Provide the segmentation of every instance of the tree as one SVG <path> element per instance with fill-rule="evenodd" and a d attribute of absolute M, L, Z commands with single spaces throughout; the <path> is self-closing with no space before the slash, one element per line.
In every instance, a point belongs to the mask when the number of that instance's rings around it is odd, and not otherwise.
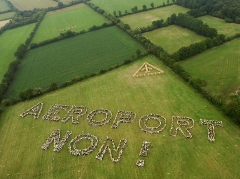
<path fill-rule="evenodd" d="M 122 12 L 120 11 L 118 11 L 119 15 L 120 18 L 122 16 Z"/>
<path fill-rule="evenodd" d="M 150 4 L 153 9 L 154 7 L 154 3 L 153 2 Z"/>
<path fill-rule="evenodd" d="M 167 2 L 168 6 L 170 2 L 168 1 L 170 0 L 167 0 Z"/>
<path fill-rule="evenodd" d="M 138 49 L 136 51 L 137 57 L 140 57 L 142 52 L 140 51 L 142 50 Z"/>
<path fill-rule="evenodd" d="M 125 10 L 125 14 L 128 14 L 128 12 L 129 11 Z"/>
<path fill-rule="evenodd" d="M 113 11 L 114 16 L 116 17 L 117 15 L 116 16 L 116 11 Z"/>
<path fill-rule="evenodd" d="M 65 5 L 61 2 L 58 2 L 58 7 L 61 8 Z"/>
<path fill-rule="evenodd" d="M 53 82 L 50 84 L 49 90 L 52 91 L 57 89 L 58 87 L 57 83 Z"/>
<path fill-rule="evenodd" d="M 147 7 L 146 5 L 143 5 L 143 11 L 146 11 Z"/>

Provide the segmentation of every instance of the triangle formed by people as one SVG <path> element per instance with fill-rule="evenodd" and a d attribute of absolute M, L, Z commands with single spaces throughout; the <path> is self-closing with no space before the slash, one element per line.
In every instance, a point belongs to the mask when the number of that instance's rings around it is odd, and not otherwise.
<path fill-rule="evenodd" d="M 134 73 L 133 77 L 139 77 L 143 76 L 152 75 L 163 74 L 164 72 L 164 71 L 146 62 Z"/>

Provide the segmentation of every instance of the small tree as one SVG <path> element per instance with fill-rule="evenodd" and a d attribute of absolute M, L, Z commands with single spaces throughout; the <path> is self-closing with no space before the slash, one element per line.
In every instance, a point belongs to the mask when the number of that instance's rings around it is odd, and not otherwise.
<path fill-rule="evenodd" d="M 125 14 L 128 14 L 128 12 L 129 11 L 125 10 Z"/>
<path fill-rule="evenodd" d="M 143 5 L 143 11 L 146 11 L 147 7 L 146 5 Z"/>
<path fill-rule="evenodd" d="M 122 12 L 120 11 L 118 11 L 119 15 L 120 18 L 122 16 Z"/>
<path fill-rule="evenodd" d="M 153 2 L 150 4 L 153 9 L 154 7 L 154 3 Z"/>
<path fill-rule="evenodd" d="M 140 51 L 142 50 L 138 49 L 136 51 L 137 57 L 140 57 L 142 52 Z"/>
<path fill-rule="evenodd" d="M 114 16 L 116 17 L 117 15 L 116 16 L 116 11 L 113 11 Z"/>

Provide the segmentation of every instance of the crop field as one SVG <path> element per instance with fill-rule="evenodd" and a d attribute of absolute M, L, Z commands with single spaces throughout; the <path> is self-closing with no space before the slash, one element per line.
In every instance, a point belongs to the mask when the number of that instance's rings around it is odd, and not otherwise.
<path fill-rule="evenodd" d="M 148 178 L 224 178 L 239 178 L 240 152 L 240 147 L 239 143 L 240 133 L 239 127 L 232 123 L 204 99 L 185 84 L 164 65 L 153 57 L 149 56 L 118 69 L 71 86 L 13 106 L 8 108 L 2 113 L 0 123 L 0 136 L 1 140 L 0 153 L 0 172 L 1 178 L 47 178 L 96 178 L 100 179 L 111 178 Z M 87 114 L 80 118 L 78 124 L 72 124 L 70 119 L 67 123 L 42 120 L 42 118 L 53 104 L 74 105 L 82 105 L 88 108 Z M 83 157 L 70 154 L 68 147 L 71 140 L 80 134 L 92 134 L 98 138 L 98 145 L 92 153 Z M 119 162 L 115 164 L 109 159 L 108 151 L 102 161 L 96 159 L 99 150 L 107 136 L 112 138 L 117 147 L 120 139 L 126 139 L 127 143 Z M 159 134 L 147 134 L 140 130 L 139 121 L 141 117 L 152 113 L 166 117 L 166 128 Z M 175 115 L 191 117 L 195 121 L 194 126 L 190 131 L 193 139 L 186 139 L 179 130 L 176 137 L 170 137 L 171 119 Z M 60 128 L 61 140 L 68 130 L 73 132 L 60 152 L 53 152 L 53 142 L 45 152 L 41 147 L 52 132 Z M 105 108 L 112 112 L 112 120 L 104 126 L 93 127 L 87 121 L 87 116 L 90 112 L 100 108 Z M 118 110 L 132 111 L 136 113 L 136 119 L 132 124 L 120 123 L 117 129 L 112 129 L 111 126 Z M 145 61 L 164 71 L 164 74 L 134 78 L 132 76 Z M 207 126 L 200 125 L 199 119 L 219 120 L 223 122 L 223 127 L 215 127 L 215 142 L 209 142 L 207 136 Z M 45 104 L 38 120 L 31 115 L 22 118 L 18 116 L 39 102 Z M 139 156 L 143 141 L 152 142 L 146 158 Z M 91 143 L 83 139 L 76 144 L 77 149 L 87 148 Z M 136 162 L 139 158 L 145 161 L 144 167 L 137 167 Z M 58 115 L 62 118 L 67 113 L 62 110 Z M 156 127 L 159 123 L 147 123 Z M 114 158 L 118 155 L 112 151 Z"/>
<path fill-rule="evenodd" d="M 167 3 L 167 0 L 154 0 L 150 1 L 146 0 L 91 0 L 90 2 L 104 10 L 108 13 L 114 14 L 113 13 L 113 11 L 117 11 L 116 12 L 120 11 L 124 14 L 126 9 L 129 12 L 131 12 L 131 8 L 135 7 L 136 6 L 139 8 L 137 9 L 142 9 L 142 6 L 145 5 L 149 8 L 151 7 L 150 4 L 153 3 L 154 3 L 155 7 L 163 4 L 163 2 Z"/>
<path fill-rule="evenodd" d="M 171 5 L 171 6 L 164 7 L 151 10 L 140 13 L 135 14 L 127 16 L 120 18 L 122 22 L 123 22 L 130 25 L 132 29 L 135 29 L 137 27 L 145 27 L 151 25 L 153 21 L 162 19 L 165 20 L 169 17 L 174 13 L 178 14 L 179 13 L 186 13 L 189 9 L 179 6 L 175 5 Z M 141 19 L 141 21 L 138 20 Z"/>
<path fill-rule="evenodd" d="M 54 11 L 47 13 L 40 25 L 33 39 L 33 42 L 38 42 L 49 39 L 59 36 L 61 32 L 59 31 L 64 29 L 69 28 L 73 31 L 78 32 L 82 30 L 87 30 L 94 25 L 101 25 L 105 22 L 107 22 L 107 19 L 96 12 L 84 4 L 81 4 L 77 5 L 62 9 Z"/>
<path fill-rule="evenodd" d="M 4 20 L 0 21 L 0 29 L 2 27 L 10 21 L 11 20 Z"/>
<path fill-rule="evenodd" d="M 143 33 L 143 36 L 149 39 L 155 44 L 160 46 L 166 50 L 167 52 L 171 54 L 178 50 L 180 48 L 184 46 L 188 46 L 191 44 L 202 41 L 205 37 L 197 35 L 197 34 L 189 30 L 178 26 L 172 25 L 167 27 L 154 30 L 154 31 Z"/>
<path fill-rule="evenodd" d="M 240 45 L 239 47 L 240 42 L 240 38 L 239 38 L 220 46 L 213 49 L 207 51 L 201 54 L 187 60 L 180 62 L 181 66 L 193 76 L 206 80 L 208 84 L 208 88 L 217 95 L 225 97 L 231 93 L 236 91 L 240 86 Z"/>
<path fill-rule="evenodd" d="M 222 19 L 210 16 L 206 15 L 208 16 L 203 16 L 198 19 L 202 20 L 205 23 L 209 25 L 209 26 L 214 28 L 217 29 L 217 30 L 219 34 L 223 34 L 227 36 L 227 37 L 230 36 L 234 35 L 238 33 L 240 33 L 240 25 L 235 23 L 227 23 Z"/>
<path fill-rule="evenodd" d="M 9 10 L 10 9 L 6 2 L 4 1 L 0 1 L 0 12 Z"/>
<path fill-rule="evenodd" d="M 9 19 L 13 17 L 15 14 L 15 12 L 7 12 L 9 13 L 0 14 L 0 21 L 3 20 Z"/>
<path fill-rule="evenodd" d="M 57 2 L 56 2 L 52 0 L 10 0 L 10 1 L 17 9 L 21 11 L 26 10 L 31 10 L 35 8 L 42 8 L 53 7 L 57 6 Z"/>
<path fill-rule="evenodd" d="M 131 58 L 131 54 L 136 56 L 136 50 L 139 49 L 143 52 L 145 52 L 144 48 L 140 44 L 133 40 L 121 30 L 116 27 L 103 28 L 104 29 L 80 35 L 64 40 L 37 48 L 29 51 L 19 68 L 18 72 L 12 86 L 9 91 L 7 97 L 18 97 L 18 93 L 29 88 L 40 87 L 46 89 L 53 82 L 60 84 L 69 81 L 78 76 L 87 75 L 98 72 L 102 69 L 107 69 L 121 63 L 126 60 Z"/>
<path fill-rule="evenodd" d="M 4 33 L 0 35 L 0 52 L 4 52 L 2 53 L 0 53 L 0 81 L 1 81 L 4 74 L 7 71 L 9 63 L 15 60 L 14 54 L 20 44 L 25 42 L 26 38 L 28 38 L 30 33 L 31 33 L 35 25 L 36 24 L 29 24 L 31 25 L 26 25 L 21 27 L 10 30 L 5 31 Z"/>

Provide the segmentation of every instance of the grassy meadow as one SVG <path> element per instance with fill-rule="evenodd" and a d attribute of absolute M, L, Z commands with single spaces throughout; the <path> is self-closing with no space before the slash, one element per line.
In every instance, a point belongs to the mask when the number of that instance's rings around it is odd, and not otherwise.
<path fill-rule="evenodd" d="M 110 27 L 80 35 L 34 49 L 29 51 L 20 65 L 14 81 L 7 94 L 8 98 L 18 97 L 19 92 L 30 88 L 39 87 L 46 89 L 53 82 L 61 84 L 67 81 L 71 81 L 73 78 L 98 72 L 102 69 L 107 69 L 125 61 L 126 60 L 131 58 L 131 54 L 136 56 L 136 50 L 139 49 L 143 52 L 145 52 L 144 48 L 138 43 L 132 40 L 130 36 L 127 35 L 122 31 L 116 27 Z"/>
<path fill-rule="evenodd" d="M 0 22 L 2 20 L 11 19 L 15 14 L 15 12 L 7 12 L 9 13 L 0 14 Z"/>
<path fill-rule="evenodd" d="M 100 179 L 121 178 L 186 178 L 240 178 L 239 170 L 240 160 L 239 146 L 240 132 L 239 128 L 184 83 L 165 66 L 151 55 L 131 64 L 122 67 L 115 70 L 63 89 L 49 93 L 41 97 L 15 105 L 4 110 L 1 116 L 0 125 L 0 136 L 1 140 L 0 151 L 0 178 L 48 179 L 55 178 L 96 178 Z M 66 123 L 45 121 L 41 118 L 53 104 L 82 105 L 88 107 L 88 113 L 95 109 L 104 108 L 109 109 L 113 115 L 112 121 L 107 125 L 100 127 L 94 127 L 88 124 L 86 115 L 80 119 L 79 125 L 73 125 L 70 120 Z M 90 155 L 83 157 L 75 157 L 68 152 L 68 144 L 77 134 L 89 133 L 94 135 L 99 139 L 98 147 Z M 115 164 L 110 161 L 108 151 L 102 162 L 95 159 L 103 140 L 108 136 L 112 137 L 116 146 L 121 138 L 127 139 L 127 144 L 119 163 Z M 138 120 L 149 113 L 155 113 L 164 116 L 167 120 L 167 126 L 161 134 L 152 135 L 142 132 L 139 127 Z M 171 118 L 175 115 L 188 116 L 194 119 L 195 123 L 194 127 L 190 132 L 194 137 L 186 140 L 180 132 L 175 138 L 169 136 Z M 53 143 L 46 152 L 40 148 L 55 128 L 61 130 L 61 139 L 67 131 L 73 131 L 72 135 L 60 153 L 53 152 Z M 134 111 L 137 115 L 135 123 L 130 124 L 121 123 L 117 129 L 111 129 L 112 122 L 118 110 Z M 131 77 L 145 61 L 165 71 L 164 74 L 137 78 Z M 209 142 L 207 138 L 207 127 L 199 124 L 200 118 L 223 121 L 223 128 L 215 127 L 216 142 Z M 18 116 L 39 102 L 43 102 L 44 106 L 40 118 L 36 121 L 31 115 L 24 118 Z M 143 141 L 151 141 L 151 147 L 146 158 L 140 157 L 139 154 Z M 145 165 L 142 169 L 135 165 L 138 159 L 145 159 Z M 81 140 L 76 147 L 87 147 L 89 143 Z M 65 113 L 61 111 L 59 115 L 63 117 Z"/>
<path fill-rule="evenodd" d="M 26 10 L 31 10 L 35 8 L 44 8 L 53 7 L 57 6 L 57 2 L 52 0 L 10 0 L 10 1 L 14 6 L 15 7 L 19 10 L 21 11 Z"/>
<path fill-rule="evenodd" d="M 178 26 L 172 25 L 167 27 L 166 27 L 154 30 L 154 31 L 143 33 L 143 36 L 149 39 L 155 44 L 160 46 L 166 50 L 167 52 L 171 54 L 175 52 L 179 49 L 184 46 L 189 46 L 189 45 L 194 43 L 199 42 L 205 39 L 205 37 L 197 35 L 197 34 L 189 30 Z"/>
<path fill-rule="evenodd" d="M 122 11 L 124 14 L 126 9 L 129 12 L 131 12 L 131 8 L 135 7 L 136 6 L 139 8 L 137 9 L 142 9 L 142 6 L 145 5 L 149 8 L 151 7 L 150 4 L 153 3 L 154 3 L 155 7 L 163 4 L 163 2 L 167 3 L 167 0 L 154 0 L 150 1 L 146 0 L 91 0 L 90 2 L 104 10 L 108 13 L 114 14 L 113 13 L 113 11 L 119 12 L 117 11 Z"/>
<path fill-rule="evenodd" d="M 200 54 L 187 60 L 180 62 L 181 66 L 183 66 L 185 70 L 189 72 L 192 76 L 206 80 L 208 84 L 207 88 L 208 88 L 213 92 L 218 95 L 225 97 L 231 93 L 236 91 L 240 86 L 240 45 L 239 47 L 240 42 L 240 38 L 234 40 Z"/>
<path fill-rule="evenodd" d="M 33 29 L 35 25 L 36 24 L 29 24 L 31 25 L 27 25 L 13 29 L 5 31 L 4 33 L 0 35 L 0 52 L 4 52 L 5 53 L 0 53 L 0 82 L 2 79 L 4 74 L 8 69 L 8 64 L 14 60 L 15 60 L 14 54 L 18 47 L 21 43 L 25 43 L 25 41 L 29 36 Z"/>
<path fill-rule="evenodd" d="M 6 2 L 4 1 L 0 1 L 0 12 L 9 10 L 10 9 Z"/>
<path fill-rule="evenodd" d="M 179 13 L 186 13 L 189 9 L 179 6 L 175 5 L 171 5 L 171 6 L 164 7 L 151 10 L 135 14 L 127 16 L 120 18 L 122 22 L 123 22 L 130 25 L 132 29 L 135 29 L 137 27 L 145 27 L 151 25 L 153 21 L 162 19 L 165 20 L 174 13 L 178 14 Z M 141 19 L 141 21 L 138 20 Z"/>
<path fill-rule="evenodd" d="M 207 15 L 208 16 L 203 16 L 198 18 L 203 21 L 203 22 L 207 24 L 211 27 L 217 29 L 217 30 L 219 34 L 223 34 L 227 36 L 227 37 L 230 36 L 234 35 L 238 33 L 240 33 L 240 24 L 232 23 L 227 23 L 222 19 Z"/>
<path fill-rule="evenodd" d="M 48 12 L 41 23 L 32 41 L 34 42 L 38 42 L 49 39 L 59 36 L 61 32 L 58 30 L 60 30 L 73 27 L 77 27 L 70 30 L 75 31 L 87 30 L 94 25 L 101 25 L 108 20 L 84 4 L 79 4 L 77 5 L 66 8 L 54 11 Z"/>

